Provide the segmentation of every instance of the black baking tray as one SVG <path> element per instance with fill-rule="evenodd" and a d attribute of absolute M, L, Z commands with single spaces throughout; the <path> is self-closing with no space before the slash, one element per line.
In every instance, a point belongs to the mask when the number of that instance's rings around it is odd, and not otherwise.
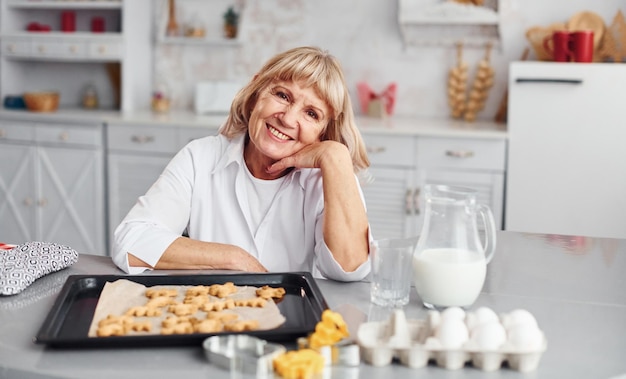
<path fill-rule="evenodd" d="M 190 345 L 200 345 L 204 339 L 214 334 L 199 333 L 180 335 L 162 335 L 95 337 L 89 337 L 88 332 L 100 294 L 106 282 L 112 282 L 123 278 L 149 287 L 156 285 L 201 285 L 222 284 L 230 281 L 239 286 L 248 285 L 258 287 L 265 285 L 284 288 L 287 294 L 276 304 L 287 320 L 280 327 L 269 330 L 244 332 L 269 341 L 282 342 L 294 342 L 299 337 L 307 335 L 315 329 L 316 324 L 320 321 L 322 312 L 329 307 L 316 283 L 309 272 L 291 272 L 287 273 L 182 275 L 73 275 L 69 276 L 35 338 L 33 342 L 54 347 L 136 347 Z M 238 334 L 236 333 L 218 333 L 222 334 Z"/>

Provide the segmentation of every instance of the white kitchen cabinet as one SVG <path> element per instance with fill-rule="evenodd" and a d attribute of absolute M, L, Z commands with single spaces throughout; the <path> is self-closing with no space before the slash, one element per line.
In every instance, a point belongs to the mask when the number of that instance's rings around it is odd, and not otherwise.
<path fill-rule="evenodd" d="M 444 136 L 431 136 L 427 134 L 389 134 L 379 135 L 365 132 L 364 137 L 371 163 L 370 172 L 372 179 L 362 184 L 367 206 L 370 224 L 375 238 L 396 238 L 418 235 L 421 229 L 424 208 L 423 189 L 426 184 L 444 184 L 468 187 L 478 191 L 478 201 L 492 208 L 497 228 L 502 226 L 502 218 L 506 152 L 506 140 L 502 138 L 487 138 Z"/>
<path fill-rule="evenodd" d="M 144 194 L 156 180 L 173 156 L 187 143 L 194 139 L 217 133 L 217 128 L 188 128 L 171 125 L 160 125 L 113 123 L 107 126 L 108 154 L 108 182 L 107 187 L 109 211 L 109 233 L 111 238 L 116 228 L 140 196 Z"/>
<path fill-rule="evenodd" d="M 9 243 L 21 243 L 38 240 L 65 244 L 82 253 L 106 255 L 107 251 L 105 237 L 103 134 L 102 125 L 78 125 L 16 121 L 1 119 L 0 124 L 0 240 Z"/>
<path fill-rule="evenodd" d="M 120 109 L 126 111 L 148 107 L 149 89 L 144 86 L 151 81 L 150 26 L 150 0 L 126 0 L 92 1 L 69 0 L 63 1 L 0 0 L 0 98 L 10 95 L 16 96 L 28 91 L 53 90 L 60 92 L 60 108 L 79 108 L 82 93 L 87 86 L 93 86 L 99 94 L 99 106 L 104 109 Z M 75 16 L 75 32 L 61 32 L 61 12 L 73 12 Z M 105 32 L 91 32 L 91 21 L 95 16 L 104 19 Z M 35 32 L 26 30 L 27 25 L 34 22 L 50 26 L 50 32 Z"/>
<path fill-rule="evenodd" d="M 626 174 L 624 168 L 626 160 L 626 109 L 624 100 L 626 96 L 626 65 L 597 63 L 590 64 L 541 62 L 513 62 L 509 72 L 509 110 L 508 125 L 510 145 L 509 149 L 505 228 L 512 231 L 619 238 L 626 238 Z"/>

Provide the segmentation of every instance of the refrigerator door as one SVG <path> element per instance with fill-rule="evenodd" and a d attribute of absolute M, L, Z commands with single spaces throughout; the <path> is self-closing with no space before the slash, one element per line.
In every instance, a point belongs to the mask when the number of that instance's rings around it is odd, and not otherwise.
<path fill-rule="evenodd" d="M 626 238 L 626 65 L 526 62 L 511 63 L 509 75 L 509 120 L 508 124 L 509 142 L 505 220 L 505 230 L 542 233 Z"/>

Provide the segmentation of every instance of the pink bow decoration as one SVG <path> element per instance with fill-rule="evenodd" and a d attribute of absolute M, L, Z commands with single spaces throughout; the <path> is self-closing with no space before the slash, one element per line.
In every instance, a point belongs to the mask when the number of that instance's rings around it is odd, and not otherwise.
<path fill-rule="evenodd" d="M 369 110 L 369 105 L 372 100 L 381 100 L 386 114 L 392 115 L 395 103 L 397 84 L 393 83 L 389 84 L 387 88 L 382 92 L 377 95 L 366 82 L 359 82 L 357 85 L 357 90 L 362 112 L 367 114 Z"/>

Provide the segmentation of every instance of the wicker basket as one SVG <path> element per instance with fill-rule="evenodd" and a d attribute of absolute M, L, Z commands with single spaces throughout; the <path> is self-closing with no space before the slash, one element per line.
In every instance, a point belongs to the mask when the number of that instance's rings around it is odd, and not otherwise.
<path fill-rule="evenodd" d="M 28 110 L 35 112 L 52 112 L 57 110 L 60 96 L 58 92 L 51 92 L 28 92 L 23 94 L 24 101 Z"/>

